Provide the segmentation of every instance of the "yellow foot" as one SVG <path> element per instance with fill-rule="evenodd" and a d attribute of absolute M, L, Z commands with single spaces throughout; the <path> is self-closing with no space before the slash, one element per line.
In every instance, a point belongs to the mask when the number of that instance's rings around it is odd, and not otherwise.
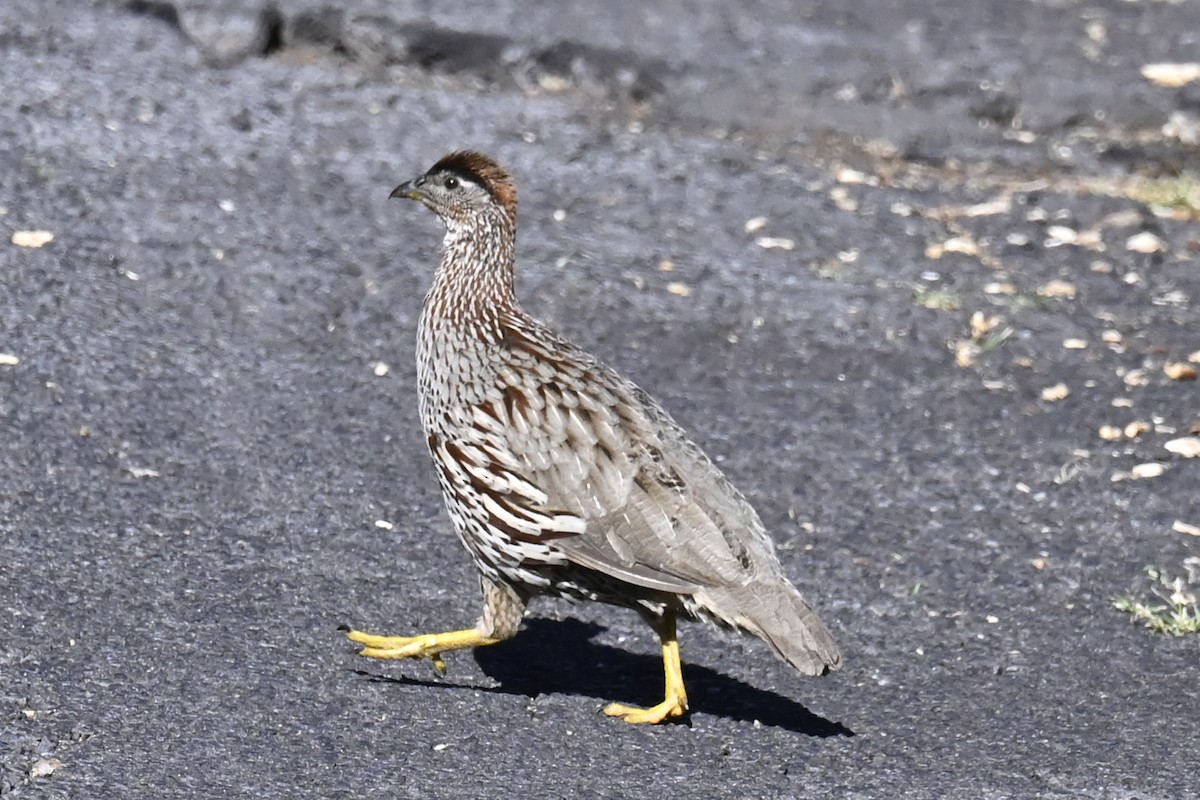
<path fill-rule="evenodd" d="M 649 708 L 643 708 L 614 703 L 605 707 L 603 712 L 607 715 L 622 718 L 627 722 L 637 724 L 657 724 L 682 717 L 688 710 L 686 698 L 674 697 L 669 697 L 662 702 Z"/>
<path fill-rule="evenodd" d="M 676 638 L 676 622 L 674 612 L 668 612 L 655 626 L 661 638 L 665 678 L 665 699 L 660 703 L 649 708 L 643 708 L 614 703 L 605 707 L 604 711 L 607 715 L 621 718 L 628 722 L 636 724 L 656 724 L 676 719 L 685 715 L 688 710 L 688 702 L 682 676 L 678 642 Z"/>
<path fill-rule="evenodd" d="M 443 673 L 446 669 L 445 663 L 440 655 L 442 651 L 436 649 L 436 635 L 415 636 L 407 637 L 374 635 L 351 629 L 347 635 L 350 640 L 365 645 L 359 654 L 363 656 L 382 659 L 424 658 L 429 657 L 437 669 Z"/>
<path fill-rule="evenodd" d="M 382 659 L 414 659 L 429 658 L 440 672 L 446 672 L 446 665 L 441 656 L 443 652 L 493 644 L 499 640 L 482 636 L 474 629 L 406 637 L 374 635 L 355 630 L 348 631 L 347 635 L 350 640 L 364 645 L 359 655 Z"/>

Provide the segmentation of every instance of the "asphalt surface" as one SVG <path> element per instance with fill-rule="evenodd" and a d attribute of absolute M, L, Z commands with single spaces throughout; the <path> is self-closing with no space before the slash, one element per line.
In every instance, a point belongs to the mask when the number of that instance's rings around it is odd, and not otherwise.
<path fill-rule="evenodd" d="M 7 1 L 0 6 L 0 765 L 0 794 L 17 798 L 197 797 L 1184 798 L 1200 796 L 1200 645 L 1147 631 L 1110 605 L 1115 595 L 1149 596 L 1146 564 L 1183 576 L 1198 544 L 1171 523 L 1200 524 L 1200 465 L 1162 447 L 1200 421 L 1197 384 L 1168 379 L 1162 368 L 1200 350 L 1200 236 L 1194 219 L 1155 213 L 1135 190 L 1196 168 L 1200 83 L 1164 89 L 1138 75 L 1143 63 L 1196 60 L 1200 15 L 1197 3 L 740 3 L 587 4 L 347 3 L 343 12 L 307 5 Z M 428 213 L 384 199 L 393 186 L 457 147 L 482 148 L 512 167 L 521 193 L 521 292 L 528 308 L 641 383 L 695 433 L 757 505 L 788 569 L 843 644 L 845 668 L 820 681 L 798 677 L 757 642 L 685 625 L 681 640 L 693 710 L 688 724 L 637 729 L 596 713 L 608 701 L 654 702 L 662 676 L 652 633 L 626 610 L 541 602 L 513 642 L 449 659 L 451 671 L 359 659 L 337 626 L 407 634 L 467 626 L 478 616 L 477 584 L 443 514 L 417 421 L 412 353 L 416 318 L 441 237 Z M 1101 440 L 1097 429 L 1142 420 L 1157 426 L 1133 439 Z M 13 233 L 45 230 L 55 238 L 38 249 L 11 243 Z M 1166 466 L 1160 477 L 1113 482 L 1141 462 Z M 1155 237 L 1156 253 L 1127 248 L 1137 233 Z"/>

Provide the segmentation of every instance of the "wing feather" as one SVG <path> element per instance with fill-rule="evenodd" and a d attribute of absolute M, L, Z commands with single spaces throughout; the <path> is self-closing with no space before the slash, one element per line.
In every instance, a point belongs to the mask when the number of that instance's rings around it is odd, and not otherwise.
<path fill-rule="evenodd" d="M 497 373 L 497 395 L 489 408 L 473 411 L 470 423 L 485 445 L 463 450 L 475 458 L 489 458 L 489 466 L 472 465 L 470 472 L 495 491 L 505 493 L 505 522 L 529 535 L 552 539 L 569 561 L 648 588 L 692 595 L 706 587 L 743 587 L 765 573 L 777 574 L 779 567 L 761 522 L 749 504 L 664 410 L 643 391 L 542 327 L 535 337 L 526 333 L 531 322 L 523 318 L 501 354 L 510 364 Z M 515 515 L 511 505 L 518 504 L 526 513 Z"/>

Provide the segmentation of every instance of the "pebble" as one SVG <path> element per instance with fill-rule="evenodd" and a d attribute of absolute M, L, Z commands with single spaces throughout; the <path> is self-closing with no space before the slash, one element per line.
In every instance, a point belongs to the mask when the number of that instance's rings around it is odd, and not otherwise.
<path fill-rule="evenodd" d="M 1149 231 L 1143 231 L 1130 237 L 1126 241 L 1126 249 L 1133 252 L 1148 254 L 1158 252 L 1164 249 L 1165 246 L 1161 238 Z"/>
<path fill-rule="evenodd" d="M 24 230 L 22 231 L 15 231 L 11 236 L 11 243 L 19 247 L 32 248 L 40 248 L 54 240 L 54 235 L 52 232 L 43 230 Z"/>

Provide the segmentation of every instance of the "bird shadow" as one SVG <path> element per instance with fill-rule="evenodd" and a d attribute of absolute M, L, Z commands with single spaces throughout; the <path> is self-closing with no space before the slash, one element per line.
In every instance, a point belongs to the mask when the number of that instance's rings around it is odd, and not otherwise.
<path fill-rule="evenodd" d="M 461 688 L 532 697 L 552 693 L 600 698 L 650 706 L 662 699 L 662 660 L 657 656 L 638 654 L 592 641 L 604 628 L 599 624 L 574 620 L 530 619 L 515 639 L 473 651 L 481 670 L 499 684 L 491 688 L 418 678 L 382 676 L 360 670 L 355 671 L 378 681 L 447 689 Z M 683 672 L 691 710 L 736 720 L 752 721 L 814 737 L 855 736 L 854 732 L 842 724 L 820 717 L 795 701 L 771 691 L 762 690 L 707 667 L 684 664 Z"/>

